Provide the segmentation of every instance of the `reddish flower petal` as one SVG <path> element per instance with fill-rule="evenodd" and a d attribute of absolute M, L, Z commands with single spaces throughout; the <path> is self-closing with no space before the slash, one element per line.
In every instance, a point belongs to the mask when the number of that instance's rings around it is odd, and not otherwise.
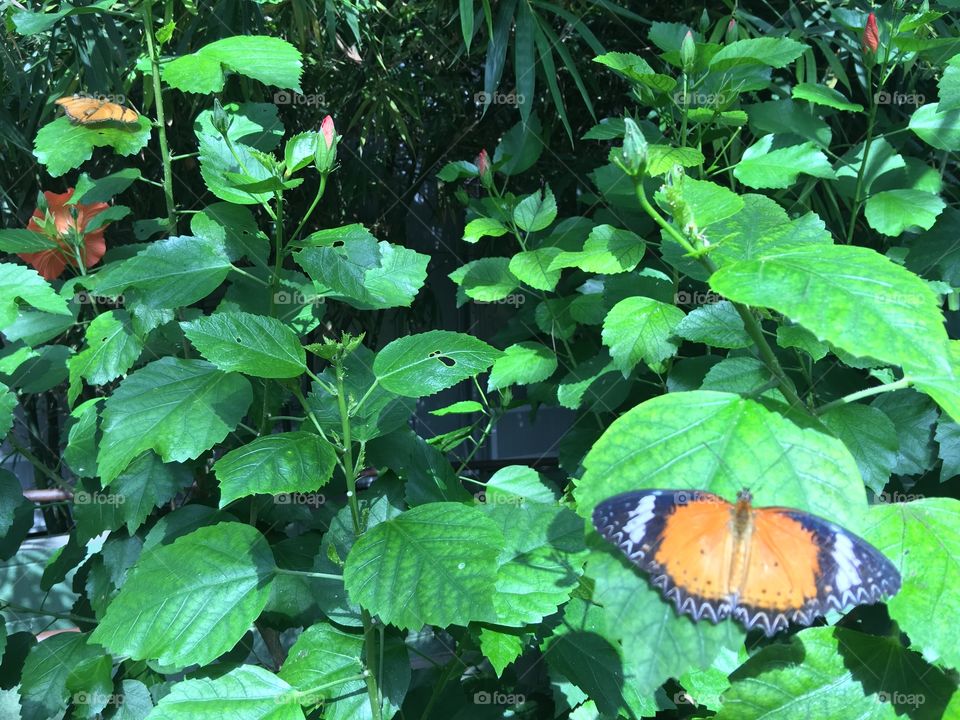
<path fill-rule="evenodd" d="M 62 253 L 57 250 L 48 250 L 35 253 L 25 253 L 17 255 L 37 270 L 46 280 L 50 281 L 55 279 L 61 275 L 66 266 L 66 262 Z"/>
<path fill-rule="evenodd" d="M 871 12 L 868 17 L 862 38 L 862 46 L 865 51 L 869 51 L 873 53 L 877 53 L 879 46 L 879 32 L 875 14 Z"/>

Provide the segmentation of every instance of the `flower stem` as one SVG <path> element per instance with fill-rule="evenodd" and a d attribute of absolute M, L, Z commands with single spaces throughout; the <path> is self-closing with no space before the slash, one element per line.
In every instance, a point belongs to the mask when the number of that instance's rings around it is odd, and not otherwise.
<path fill-rule="evenodd" d="M 359 538 L 363 531 L 356 492 L 356 480 L 359 468 L 354 464 L 350 420 L 345 397 L 345 370 L 343 366 L 343 356 L 338 356 L 334 363 L 337 386 L 337 400 L 341 420 L 343 451 L 343 466 L 345 471 L 348 499 L 356 537 Z M 373 720 L 381 720 L 381 708 L 380 695 L 377 683 L 377 666 L 378 662 L 377 635 L 372 617 L 366 609 L 361 609 L 361 618 L 364 630 L 365 660 L 368 671 L 365 677 Z"/>
<path fill-rule="evenodd" d="M 166 125 L 161 82 L 158 50 L 154 34 L 152 11 L 153 0 L 145 0 L 142 7 L 144 31 L 151 67 L 152 86 L 157 118 L 155 125 L 158 135 L 163 172 L 163 187 L 167 212 L 167 230 L 172 235 L 177 235 L 176 218 L 172 179 L 172 165 L 166 133 Z"/>
<path fill-rule="evenodd" d="M 763 334 L 761 325 L 748 306 L 733 301 L 732 304 L 743 321 L 745 328 L 755 345 L 762 361 L 777 382 L 777 386 L 792 407 L 796 406 L 809 414 L 809 410 L 797 394 Z M 635 176 L 634 181 L 636 196 L 641 206 L 648 215 L 690 254 L 698 254 L 697 250 L 682 233 L 681 233 L 652 206 L 647 198 L 642 185 L 642 178 Z M 703 254 L 699 254 L 698 260 L 712 275 L 718 268 L 711 258 Z"/>

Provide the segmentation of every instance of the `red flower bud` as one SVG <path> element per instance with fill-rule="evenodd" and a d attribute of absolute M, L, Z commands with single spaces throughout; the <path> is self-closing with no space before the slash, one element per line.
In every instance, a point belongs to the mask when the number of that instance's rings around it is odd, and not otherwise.
<path fill-rule="evenodd" d="M 862 37 L 862 47 L 864 52 L 877 53 L 879 46 L 879 32 L 875 14 L 871 12 L 868 16 Z"/>
<path fill-rule="evenodd" d="M 493 179 L 488 153 L 485 149 L 482 149 L 475 160 L 481 182 L 483 186 L 488 188 L 492 187 Z"/>

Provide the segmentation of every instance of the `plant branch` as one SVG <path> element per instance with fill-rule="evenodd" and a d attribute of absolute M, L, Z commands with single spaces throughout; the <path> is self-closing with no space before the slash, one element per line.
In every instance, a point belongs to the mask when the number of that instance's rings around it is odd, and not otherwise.
<path fill-rule="evenodd" d="M 809 410 L 797 394 L 764 335 L 761 325 L 748 306 L 733 301 L 732 304 L 743 321 L 746 330 L 756 346 L 761 360 L 771 373 L 781 391 L 791 406 L 796 406 L 809 413 Z M 649 203 L 642 185 L 642 178 L 634 177 L 635 193 L 641 206 L 648 215 L 690 254 L 699 255 L 698 259 L 711 275 L 717 270 L 716 264 L 707 256 L 701 253 L 669 222 Z"/>
<path fill-rule="evenodd" d="M 157 116 L 155 124 L 159 140 L 161 159 L 163 170 L 163 187 L 167 213 L 167 228 L 169 233 L 174 236 L 177 232 L 175 206 L 172 179 L 173 179 L 171 158 L 166 133 L 166 123 L 162 92 L 158 51 L 154 34 L 152 11 L 153 0 L 146 0 L 142 6 L 142 12 L 145 36 L 151 67 L 151 73 L 153 96 Z"/>

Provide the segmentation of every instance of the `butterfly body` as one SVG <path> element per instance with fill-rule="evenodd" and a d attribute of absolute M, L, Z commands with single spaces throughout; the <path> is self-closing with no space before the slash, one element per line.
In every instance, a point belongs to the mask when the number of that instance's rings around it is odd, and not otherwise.
<path fill-rule="evenodd" d="M 136 124 L 140 116 L 135 110 L 104 98 L 76 94 L 69 97 L 62 97 L 56 100 L 56 104 L 61 106 L 71 120 L 79 124 L 86 125 L 107 123 Z"/>
<path fill-rule="evenodd" d="M 750 492 L 741 491 L 735 504 L 711 493 L 688 490 L 646 490 L 621 494 L 600 503 L 592 516 L 597 531 L 621 550 L 629 560 L 649 574 L 651 581 L 676 608 L 678 613 L 716 623 L 731 616 L 749 629 L 758 627 L 771 636 L 793 622 L 808 625 L 829 609 L 842 609 L 851 604 L 872 603 L 899 590 L 901 577 L 894 566 L 875 548 L 849 531 L 814 515 L 785 507 L 753 507 Z"/>

